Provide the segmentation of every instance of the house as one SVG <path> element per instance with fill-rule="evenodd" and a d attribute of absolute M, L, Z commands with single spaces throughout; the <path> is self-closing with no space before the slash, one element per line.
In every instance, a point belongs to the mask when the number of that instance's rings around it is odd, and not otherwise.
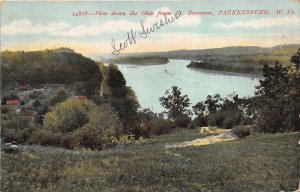
<path fill-rule="evenodd" d="M 75 96 L 76 99 L 82 100 L 86 100 L 87 98 L 87 96 L 83 96 L 81 95 L 79 96 Z"/>
<path fill-rule="evenodd" d="M 15 99 L 17 100 L 8 100 L 6 101 L 6 105 L 20 105 L 21 103 L 19 99 Z"/>
<path fill-rule="evenodd" d="M 8 100 L 6 101 L 6 105 L 10 106 L 11 109 L 13 109 L 18 112 L 18 108 L 19 110 L 21 106 L 21 101 L 18 99 L 14 99 L 16 100 Z"/>

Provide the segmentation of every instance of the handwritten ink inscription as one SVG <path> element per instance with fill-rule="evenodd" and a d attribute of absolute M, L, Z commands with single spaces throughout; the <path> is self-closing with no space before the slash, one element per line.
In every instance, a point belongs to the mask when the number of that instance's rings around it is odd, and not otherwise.
<path fill-rule="evenodd" d="M 130 32 L 127 32 L 127 38 L 123 41 L 120 43 L 116 43 L 114 39 L 112 39 L 111 44 L 113 50 L 112 54 L 117 55 L 118 55 L 125 49 L 130 45 L 136 44 L 137 40 L 137 32 L 140 38 L 147 38 L 150 34 L 158 30 L 164 26 L 168 25 L 174 22 L 180 18 L 183 15 L 181 11 L 179 9 L 173 16 L 169 14 L 165 14 L 161 13 L 159 13 L 165 17 L 154 23 L 149 27 L 146 27 L 143 21 L 141 19 L 140 24 L 141 29 L 142 30 L 138 31 L 131 29 Z"/>

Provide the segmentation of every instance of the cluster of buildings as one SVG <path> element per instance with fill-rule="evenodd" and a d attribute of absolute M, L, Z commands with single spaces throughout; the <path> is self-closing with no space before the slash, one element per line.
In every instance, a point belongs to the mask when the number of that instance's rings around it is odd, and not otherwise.
<path fill-rule="evenodd" d="M 25 113 L 22 113 L 24 119 L 28 120 L 33 122 L 36 118 L 37 117 L 37 113 L 34 109 L 34 104 L 36 100 L 40 100 L 42 98 L 46 98 L 52 95 L 59 88 L 65 85 L 61 84 L 49 84 L 41 85 L 37 87 L 33 87 L 27 84 L 19 84 L 14 87 L 14 92 L 16 99 L 7 99 L 5 98 L 1 99 L 1 104 L 6 107 L 7 110 L 12 111 L 19 113 L 22 111 Z M 87 99 L 87 96 L 79 95 L 75 96 L 70 97 L 72 98 L 79 99 L 79 100 L 83 100 Z"/>

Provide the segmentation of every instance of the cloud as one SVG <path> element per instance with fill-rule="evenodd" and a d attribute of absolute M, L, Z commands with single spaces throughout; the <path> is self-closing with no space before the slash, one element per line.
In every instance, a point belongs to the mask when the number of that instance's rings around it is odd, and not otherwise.
<path fill-rule="evenodd" d="M 177 24 L 183 26 L 195 26 L 200 24 L 201 23 L 201 19 L 200 16 L 192 15 L 184 15 L 178 20 Z"/>
<path fill-rule="evenodd" d="M 139 30 L 141 29 L 140 24 L 139 22 L 135 22 L 126 20 L 122 19 L 124 20 L 110 20 L 100 24 L 86 25 L 78 25 L 64 31 L 59 31 L 51 32 L 52 35 L 63 36 L 73 37 L 84 36 L 98 36 L 104 33 L 110 33 L 123 32 L 121 31 L 127 32 L 131 30 Z M 201 23 L 201 20 L 199 16 L 193 16 L 183 15 L 177 20 L 179 21 L 174 22 L 174 26 L 193 26 L 197 25 Z M 166 7 L 161 8 L 154 11 L 154 15 L 146 17 L 146 18 L 143 22 L 145 26 L 150 26 L 160 21 L 160 19 L 164 20 L 164 16 L 163 15 L 157 16 L 157 15 L 159 11 L 164 12 L 172 12 L 172 15 L 167 17 L 175 16 L 174 15 L 174 14 L 170 9 Z"/>
<path fill-rule="evenodd" d="M 57 22 L 49 23 L 48 25 L 32 24 L 30 21 L 26 20 L 15 20 L 10 23 L 11 24 L 5 25 L 1 28 L 1 33 L 4 34 L 8 35 L 25 34 L 36 34 L 46 32 L 51 32 L 64 29 L 68 27 L 68 26 L 66 23 L 62 22 Z"/>
<path fill-rule="evenodd" d="M 129 31 L 132 29 L 134 30 L 139 28 L 140 27 L 138 23 L 133 22 L 125 20 L 119 20 L 113 21 L 115 20 L 110 20 L 105 22 L 100 24 L 101 23 L 90 25 L 78 25 L 71 28 L 65 31 L 57 31 L 51 32 L 52 35 L 63 36 L 75 37 L 82 36 L 98 36 L 104 33 L 114 33 L 122 31 Z"/>
<path fill-rule="evenodd" d="M 183 15 L 176 21 L 174 23 L 175 26 L 185 26 L 187 27 L 196 26 L 201 23 L 201 19 L 200 16 L 193 15 L 189 15 L 185 14 L 186 15 Z M 163 15 L 161 15 L 157 16 L 159 12 L 171 12 L 171 15 L 166 16 L 168 17 L 175 16 L 173 15 L 177 12 L 172 11 L 167 7 L 163 7 L 153 11 L 154 15 L 147 17 L 147 18 L 144 23 L 145 23 L 146 26 L 148 26 L 152 25 L 157 22 L 165 19 Z"/>
<path fill-rule="evenodd" d="M 33 24 L 27 20 L 14 20 L 10 24 L 2 26 L 1 33 L 4 34 L 9 35 L 26 34 L 24 35 L 43 33 L 48 33 L 54 36 L 76 37 L 85 36 L 98 36 L 104 33 L 128 32 L 132 29 L 135 30 L 141 30 L 140 22 L 135 22 L 124 19 L 120 20 L 111 20 L 105 21 L 101 23 L 95 23 L 91 25 L 79 25 L 71 26 L 63 22 L 56 22 L 50 23 L 46 25 L 37 24 Z M 188 27 L 195 26 L 201 23 L 201 20 L 199 16 L 182 15 L 172 26 L 186 26 Z M 163 15 L 157 16 L 159 11 L 164 12 L 169 12 L 173 13 L 169 17 L 174 16 L 174 12 L 173 12 L 167 7 L 163 7 L 154 11 L 154 15 L 145 17 L 147 18 L 144 21 L 145 26 L 149 27 L 162 19 L 163 20 L 165 19 Z"/>
<path fill-rule="evenodd" d="M 225 29 L 238 28 L 251 28 L 255 29 L 271 27 L 283 27 L 287 26 L 298 25 L 300 22 L 300 18 L 296 16 L 291 17 L 287 17 L 286 15 L 286 17 L 266 18 L 249 20 L 247 21 L 238 22 L 228 23 L 230 24 L 220 23 L 216 24 L 217 26 Z"/>

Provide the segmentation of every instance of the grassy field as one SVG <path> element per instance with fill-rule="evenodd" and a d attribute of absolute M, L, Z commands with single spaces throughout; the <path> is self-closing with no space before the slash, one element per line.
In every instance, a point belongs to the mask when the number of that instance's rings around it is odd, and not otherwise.
<path fill-rule="evenodd" d="M 6 154 L 2 152 L 1 163 L 1 192 L 37 191 L 42 192 L 70 191 L 74 192 L 125 191 L 182 191 L 186 192 L 201 191 L 291 191 L 297 188 L 300 177 L 299 164 L 300 148 L 298 144 L 300 133 L 264 135 L 257 136 L 204 146 L 169 149 L 165 148 L 166 144 L 171 144 L 191 140 L 210 135 L 201 133 L 197 130 L 178 130 L 174 133 L 155 137 L 151 139 L 123 145 L 104 151 L 96 152 L 86 150 L 78 152 L 49 148 L 35 151 L 33 147 L 31 152 L 24 152 L 20 154 Z"/>

